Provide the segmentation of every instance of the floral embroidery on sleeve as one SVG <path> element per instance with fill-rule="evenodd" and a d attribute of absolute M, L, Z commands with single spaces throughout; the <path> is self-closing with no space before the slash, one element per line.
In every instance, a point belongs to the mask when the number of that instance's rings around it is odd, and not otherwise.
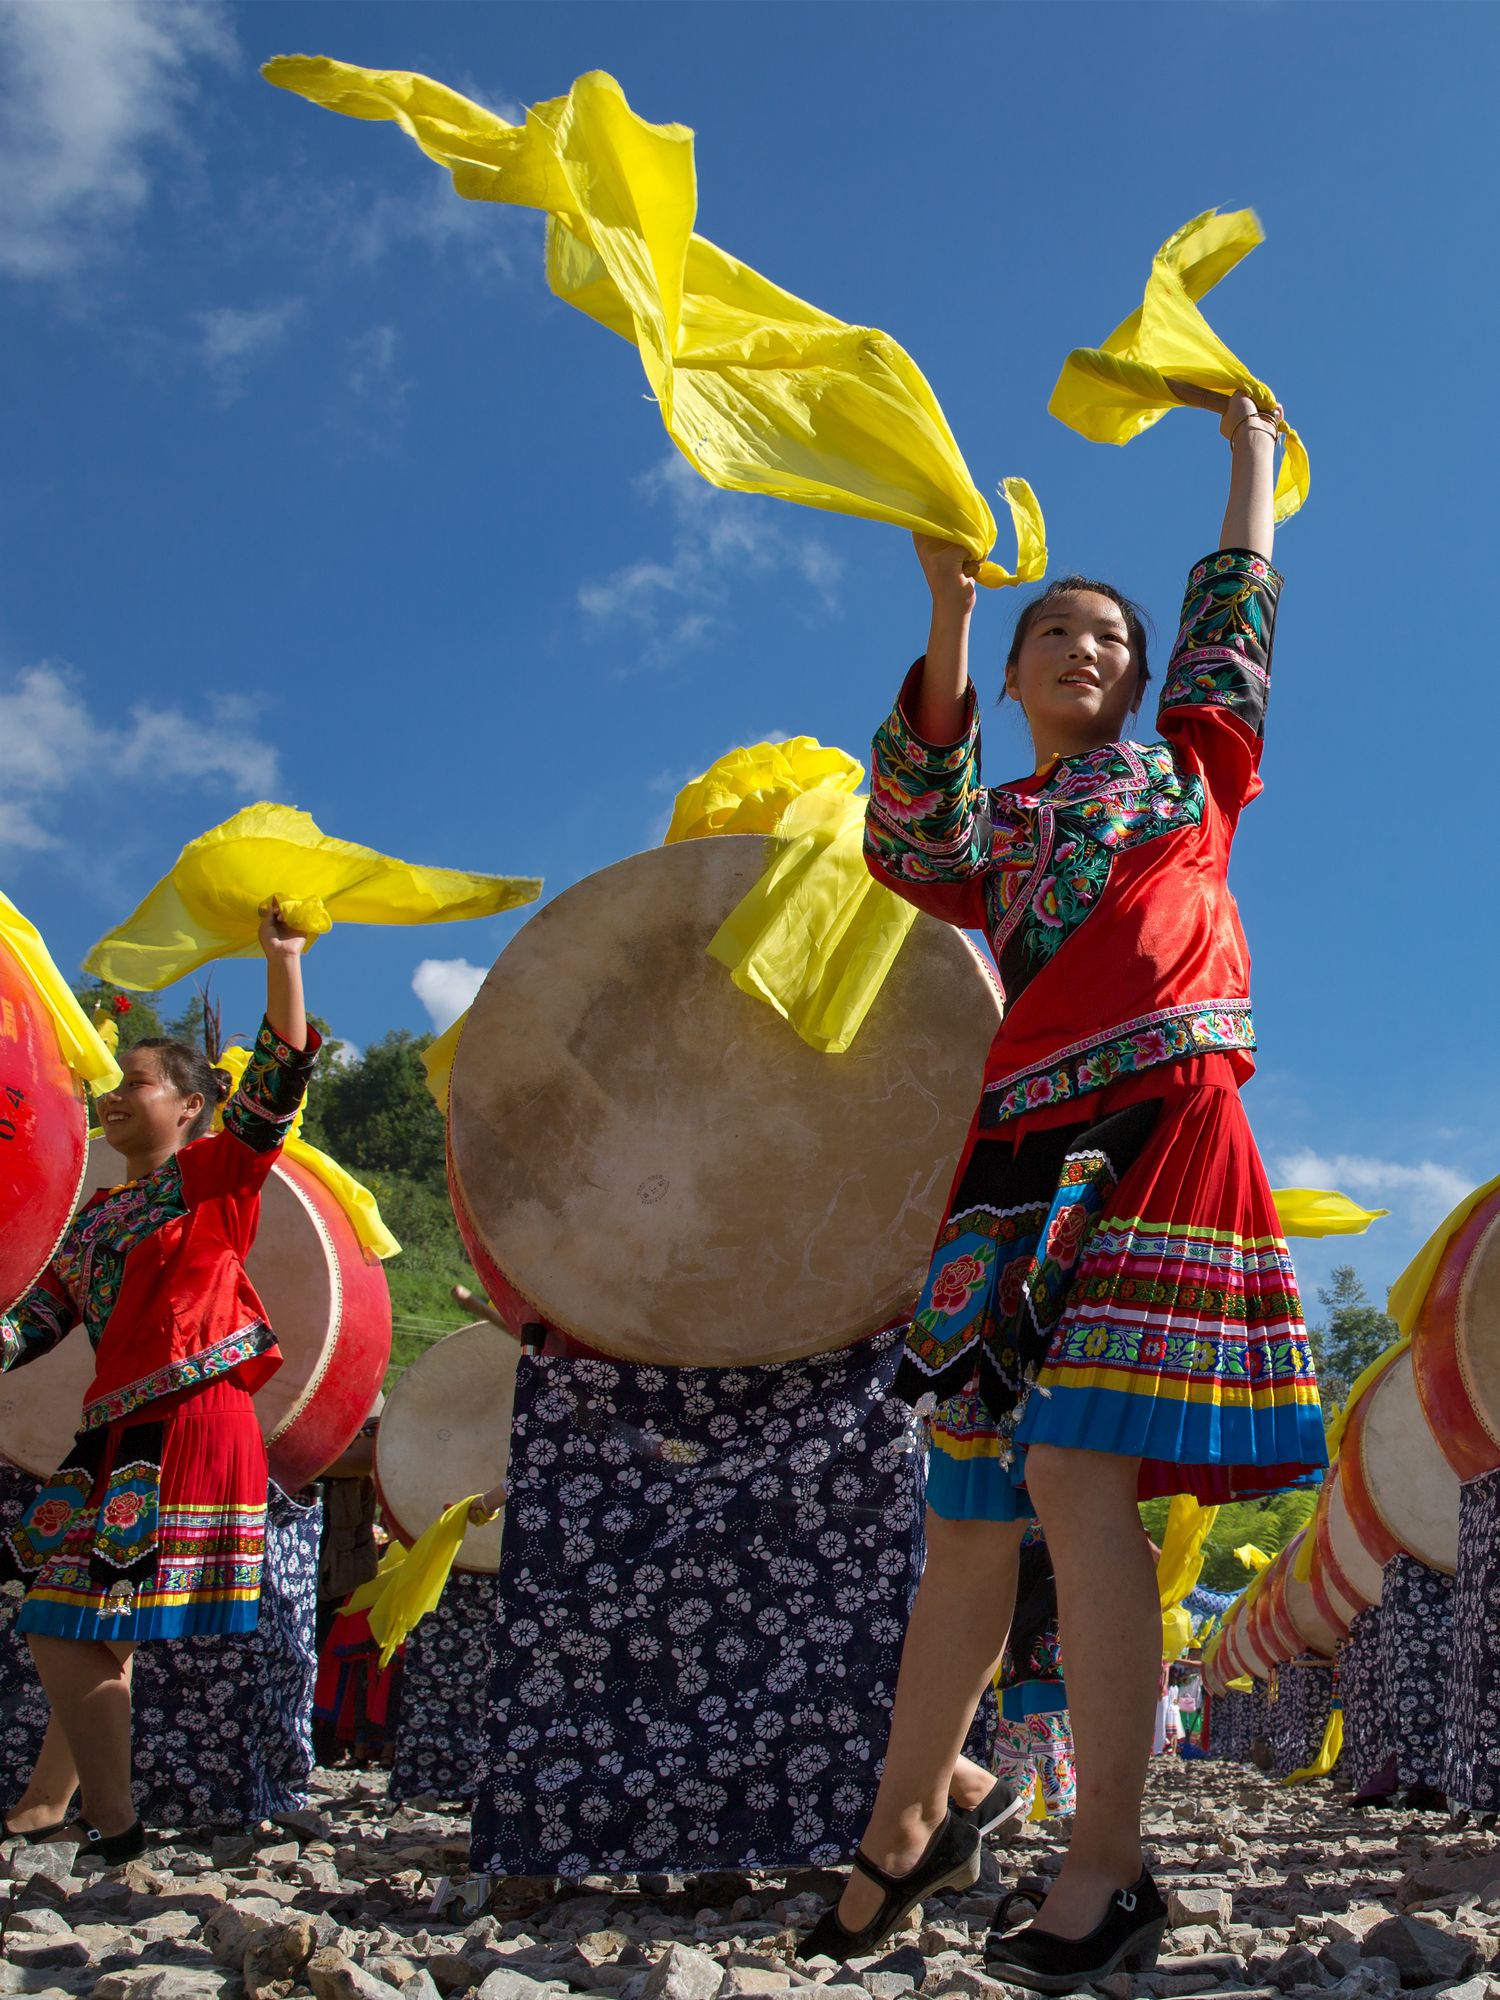
<path fill-rule="evenodd" d="M 899 701 L 874 739 L 865 835 L 865 852 L 886 874 L 915 883 L 958 883 L 981 871 L 987 859 L 986 795 L 979 781 L 980 736 L 973 687 L 968 690 L 964 733 L 953 745 L 933 746 L 914 734 Z"/>
<path fill-rule="evenodd" d="M 0 1371 L 23 1365 L 48 1352 L 63 1340 L 76 1322 L 78 1315 L 65 1295 L 45 1281 L 34 1286 L 9 1310 L 0 1314 Z"/>
<path fill-rule="evenodd" d="M 1283 579 L 1268 561 L 1248 550 L 1223 550 L 1196 565 L 1189 576 L 1180 627 L 1165 678 L 1159 713 L 1163 720 L 1170 710 L 1186 707 L 1211 707 L 1231 711 L 1258 738 L 1263 736 L 1276 608 Z"/>
<path fill-rule="evenodd" d="M 277 1150 L 284 1142 L 305 1095 L 320 1043 L 316 1031 L 309 1029 L 309 1046 L 303 1051 L 294 1050 L 276 1034 L 268 1021 L 263 1020 L 239 1086 L 224 1108 L 223 1127 L 259 1154 Z"/>

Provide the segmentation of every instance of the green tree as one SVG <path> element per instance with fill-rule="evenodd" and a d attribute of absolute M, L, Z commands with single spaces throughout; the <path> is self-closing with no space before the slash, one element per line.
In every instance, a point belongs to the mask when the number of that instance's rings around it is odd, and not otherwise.
<path fill-rule="evenodd" d="M 444 1120 L 429 1092 L 420 1057 L 432 1038 L 397 1029 L 370 1045 L 358 1060 L 322 1065 L 308 1102 L 303 1136 L 353 1170 L 378 1170 L 407 1177 L 424 1186 L 439 1190 L 446 1185 L 446 1146 Z"/>
<path fill-rule="evenodd" d="M 1353 1266 L 1336 1266 L 1330 1287 L 1319 1288 L 1318 1298 L 1326 1316 L 1326 1325 L 1309 1326 L 1310 1343 L 1324 1401 L 1342 1405 L 1359 1374 L 1399 1337 L 1399 1329 L 1391 1316 L 1372 1303 Z"/>
<path fill-rule="evenodd" d="M 119 1029 L 118 1048 L 125 1049 L 142 1040 L 171 1032 L 164 1023 L 154 997 L 148 994 L 125 994 L 99 980 L 86 980 L 74 985 L 73 992 L 90 1020 L 97 1017 L 113 1020 Z M 115 1005 L 117 1001 L 125 1003 L 123 1009 Z"/>
<path fill-rule="evenodd" d="M 1275 1556 L 1311 1518 L 1317 1495 L 1309 1489 L 1293 1489 L 1252 1500 L 1221 1505 L 1206 1542 L 1204 1567 L 1199 1580 L 1202 1587 L 1223 1592 L 1239 1592 L 1255 1573 L 1242 1564 L 1232 1551 L 1248 1542 Z M 1170 1502 L 1161 1500 L 1144 1503 L 1140 1511 L 1145 1525 L 1155 1543 L 1161 1545 Z"/>

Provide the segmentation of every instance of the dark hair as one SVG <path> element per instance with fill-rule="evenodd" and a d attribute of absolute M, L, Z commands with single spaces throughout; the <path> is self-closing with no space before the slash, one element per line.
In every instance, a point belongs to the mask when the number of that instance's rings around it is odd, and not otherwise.
<path fill-rule="evenodd" d="M 196 1093 L 204 1098 L 203 1107 L 189 1134 L 190 1141 L 210 1132 L 214 1110 L 228 1098 L 234 1087 L 229 1073 L 212 1065 L 203 1051 L 168 1037 L 156 1036 L 144 1038 L 131 1045 L 133 1049 L 150 1051 L 155 1055 L 160 1076 L 183 1097 Z"/>
<path fill-rule="evenodd" d="M 1130 653 L 1138 673 L 1133 708 L 1138 708 L 1150 679 L 1148 655 L 1148 619 L 1138 605 L 1110 584 L 1080 575 L 1068 575 L 1049 583 L 1043 591 L 1023 607 L 1018 616 L 1005 666 L 1007 673 L 1017 662 L 1023 643 L 1037 619 L 1061 598 L 1087 593 L 1097 594 L 1111 601 L 1121 612 L 1125 622 Z"/>

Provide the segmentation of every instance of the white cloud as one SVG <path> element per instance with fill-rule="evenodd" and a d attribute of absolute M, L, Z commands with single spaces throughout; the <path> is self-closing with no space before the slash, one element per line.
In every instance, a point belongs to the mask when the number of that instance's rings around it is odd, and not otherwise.
<path fill-rule="evenodd" d="M 1430 1229 L 1473 1189 L 1473 1177 L 1432 1161 L 1406 1163 L 1362 1155 L 1341 1154 L 1328 1157 L 1306 1147 L 1274 1158 L 1277 1185 L 1331 1188 L 1354 1196 L 1367 1204 L 1391 1206 L 1396 1225 Z"/>
<path fill-rule="evenodd" d="M 731 578 L 788 573 L 801 579 L 827 613 L 836 610 L 843 564 L 828 544 L 799 524 L 790 526 L 777 502 L 721 491 L 702 478 L 675 449 L 635 482 L 648 501 L 664 503 L 671 515 L 672 550 L 666 560 L 639 560 L 578 588 L 578 603 L 586 616 L 597 621 L 629 621 L 656 655 L 685 651 L 707 639 L 728 597 Z"/>
<path fill-rule="evenodd" d="M 0 0 L 0 67 L 7 73 L 3 112 L 0 116 L 0 270 L 23 279 L 60 277 L 119 243 L 121 233 L 150 200 L 154 155 L 183 145 L 182 112 L 194 94 L 193 67 L 200 59 L 226 63 L 236 50 L 226 8 L 209 0 Z"/>
<path fill-rule="evenodd" d="M 340 1041 L 333 1044 L 329 1059 L 333 1068 L 340 1069 L 353 1067 L 362 1061 L 363 1053 L 359 1046 L 349 1041 Z"/>
<path fill-rule="evenodd" d="M 112 787 L 137 778 L 158 789 L 172 783 L 230 786 L 243 799 L 264 796 L 276 788 L 276 751 L 252 735 L 247 706 L 233 699 L 213 701 L 207 719 L 194 719 L 179 708 L 133 707 L 125 724 L 108 725 L 97 720 L 75 675 L 48 662 L 0 679 L 0 740 L 6 747 L 6 797 L 0 805 L 0 852 L 52 849 L 65 844 L 55 825 L 66 818 L 80 787 L 106 778 Z"/>
<path fill-rule="evenodd" d="M 436 1033 L 442 1033 L 470 1006 L 487 976 L 488 969 L 474 966 L 464 958 L 449 960 L 426 959 L 419 963 L 412 978 L 412 989 L 426 1010 Z"/>
<path fill-rule="evenodd" d="M 352 395 L 363 405 L 368 415 L 377 415 L 389 423 L 400 419 L 412 383 L 397 373 L 398 331 L 387 323 L 368 328 L 348 341 L 346 347 L 348 369 L 347 382 Z"/>
<path fill-rule="evenodd" d="M 220 307 L 192 315 L 199 334 L 194 352 L 215 383 L 222 403 L 234 402 L 243 392 L 248 370 L 282 344 L 304 306 L 301 298 L 290 298 L 256 308 Z"/>

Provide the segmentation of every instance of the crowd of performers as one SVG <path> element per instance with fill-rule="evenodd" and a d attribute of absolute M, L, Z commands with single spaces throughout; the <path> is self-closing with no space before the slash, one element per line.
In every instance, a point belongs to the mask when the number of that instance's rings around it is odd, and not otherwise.
<path fill-rule="evenodd" d="M 879 1787 L 844 1890 L 802 1947 L 840 1961 L 873 1951 L 933 1891 L 978 1880 L 980 1839 L 1029 1808 L 1032 1776 L 1071 1825 L 1065 1860 L 1042 1904 L 1003 1905 L 985 1950 L 995 1976 L 1051 1992 L 1150 1964 L 1167 1912 L 1141 1852 L 1141 1806 L 1161 1694 L 1160 1607 L 1139 1501 L 1185 1491 L 1210 1504 L 1315 1483 L 1326 1460 L 1319 1401 L 1292 1265 L 1239 1093 L 1253 1069 L 1248 951 L 1226 875 L 1240 811 L 1256 794 L 1280 578 L 1271 563 L 1278 413 L 1208 393 L 1230 451 L 1229 498 L 1218 545 L 1193 567 L 1159 700 L 1156 741 L 1133 740 L 1150 681 L 1143 615 L 1112 585 L 1074 576 L 1053 584 L 1021 613 L 1003 677 L 1032 737 L 1034 769 L 1001 786 L 981 785 L 978 704 L 967 670 L 975 592 L 961 548 L 917 538 L 931 603 L 930 640 L 876 736 L 865 848 L 875 876 L 926 913 L 988 935 L 1007 1005 L 893 1389 L 929 1418 L 926 1559 L 907 1625 Z M 83 1321 L 99 1363 L 76 1449 L 5 1539 L 6 1562 L 27 1591 L 18 1618 L 51 1706 L 51 1796 L 76 1773 L 84 1839 L 108 1863 L 145 1847 L 130 1787 L 132 1657 L 140 1641 L 245 1633 L 256 1626 L 266 1528 L 267 1465 L 249 1396 L 278 1364 L 274 1334 L 243 1270 L 263 1187 L 319 1046 L 302 1004 L 300 938 L 272 911 L 260 933 L 268 967 L 267 1019 L 218 1131 L 208 1130 L 221 1079 L 177 1044 L 139 1043 L 99 1110 L 125 1179 L 83 1205 L 46 1277 L 3 1322 L 3 1365 L 22 1366 Z M 1003 1777 L 963 1757 L 978 1707 L 1000 1674 Z M 12 1813 L 7 1830 L 45 1831 L 35 1808 Z"/>

